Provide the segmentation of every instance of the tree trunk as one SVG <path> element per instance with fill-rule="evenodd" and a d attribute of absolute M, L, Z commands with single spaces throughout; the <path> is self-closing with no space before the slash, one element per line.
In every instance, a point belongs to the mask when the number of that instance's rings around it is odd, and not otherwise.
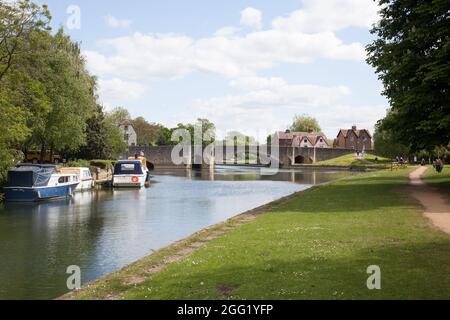
<path fill-rule="evenodd" d="M 45 144 L 43 144 L 41 145 L 40 160 L 40 164 L 44 164 L 45 162 L 46 151 L 46 147 Z"/>

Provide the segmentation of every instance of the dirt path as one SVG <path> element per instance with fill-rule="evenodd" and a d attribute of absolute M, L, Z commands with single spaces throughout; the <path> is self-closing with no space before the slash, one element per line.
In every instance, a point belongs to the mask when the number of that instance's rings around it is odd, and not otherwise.
<path fill-rule="evenodd" d="M 417 199 L 423 206 L 425 210 L 424 214 L 432 223 L 435 226 L 450 235 L 450 205 L 446 198 L 436 189 L 424 183 L 421 177 L 426 171 L 428 167 L 421 167 L 410 174 L 410 183 L 413 197 Z"/>

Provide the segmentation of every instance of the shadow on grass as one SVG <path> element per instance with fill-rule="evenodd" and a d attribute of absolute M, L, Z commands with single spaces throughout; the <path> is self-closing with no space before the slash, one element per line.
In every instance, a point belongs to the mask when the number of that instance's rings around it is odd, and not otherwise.
<path fill-rule="evenodd" d="M 209 261 L 208 266 L 197 265 L 193 266 L 191 262 L 200 259 L 196 255 L 177 265 L 172 266 L 166 271 L 128 293 L 124 298 L 131 299 L 280 299 L 450 299 L 450 277 L 446 276 L 450 273 L 450 241 L 441 241 L 418 244 L 400 243 L 361 249 L 338 258 L 311 254 L 307 256 L 301 253 L 289 256 L 284 259 L 273 259 L 271 254 L 262 260 L 260 256 L 254 256 L 254 263 L 248 263 L 248 257 L 243 261 L 226 259 L 227 252 L 218 253 L 217 261 Z M 368 290 L 366 284 L 369 276 L 366 271 L 369 265 L 377 265 L 381 268 L 382 290 Z"/>

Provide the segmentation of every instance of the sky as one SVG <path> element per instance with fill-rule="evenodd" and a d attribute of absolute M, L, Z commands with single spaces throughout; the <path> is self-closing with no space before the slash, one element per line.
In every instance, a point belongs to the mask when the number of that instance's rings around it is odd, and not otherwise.
<path fill-rule="evenodd" d="M 366 64 L 365 46 L 374 39 L 369 30 L 378 17 L 376 4 L 371 0 L 294 0 L 272 1 L 268 0 L 250 1 L 171 0 L 159 1 L 139 0 L 117 1 L 95 0 L 39 0 L 48 4 L 53 17 L 52 24 L 55 29 L 62 26 L 73 40 L 80 42 L 90 72 L 98 77 L 99 101 L 109 110 L 118 106 L 126 107 L 134 117 L 143 116 L 148 120 L 172 127 L 179 123 L 193 122 L 200 117 L 209 119 L 216 124 L 219 137 L 229 131 L 239 131 L 263 140 L 271 132 L 287 129 L 295 115 L 307 114 L 317 119 L 328 138 L 335 138 L 340 128 L 349 128 L 353 125 L 373 131 L 375 123 L 385 115 L 389 103 L 381 95 L 382 85 L 371 67 Z"/>

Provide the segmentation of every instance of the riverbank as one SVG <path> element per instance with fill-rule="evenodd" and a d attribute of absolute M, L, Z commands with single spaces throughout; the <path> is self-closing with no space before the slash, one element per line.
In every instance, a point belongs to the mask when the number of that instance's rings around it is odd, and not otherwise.
<path fill-rule="evenodd" d="M 296 165 L 295 167 L 313 168 L 318 169 L 343 170 L 354 170 L 358 171 L 377 170 L 386 169 L 391 168 L 392 163 L 389 159 L 370 154 L 365 155 L 364 159 L 358 159 L 353 152 L 352 154 L 345 155 L 340 157 L 324 161 L 322 161 L 312 164 L 308 164 Z"/>
<path fill-rule="evenodd" d="M 450 278 L 442 276 L 450 272 L 450 237 L 433 227 L 423 215 L 423 211 L 417 201 L 410 197 L 406 189 L 411 168 L 392 171 L 388 170 L 367 173 L 314 188 L 294 195 L 201 232 L 151 255 L 120 271 L 110 275 L 63 298 L 78 299 L 435 299 L 450 299 Z M 371 291 L 366 288 L 367 266 L 379 265 L 382 273 L 382 290 Z"/>

